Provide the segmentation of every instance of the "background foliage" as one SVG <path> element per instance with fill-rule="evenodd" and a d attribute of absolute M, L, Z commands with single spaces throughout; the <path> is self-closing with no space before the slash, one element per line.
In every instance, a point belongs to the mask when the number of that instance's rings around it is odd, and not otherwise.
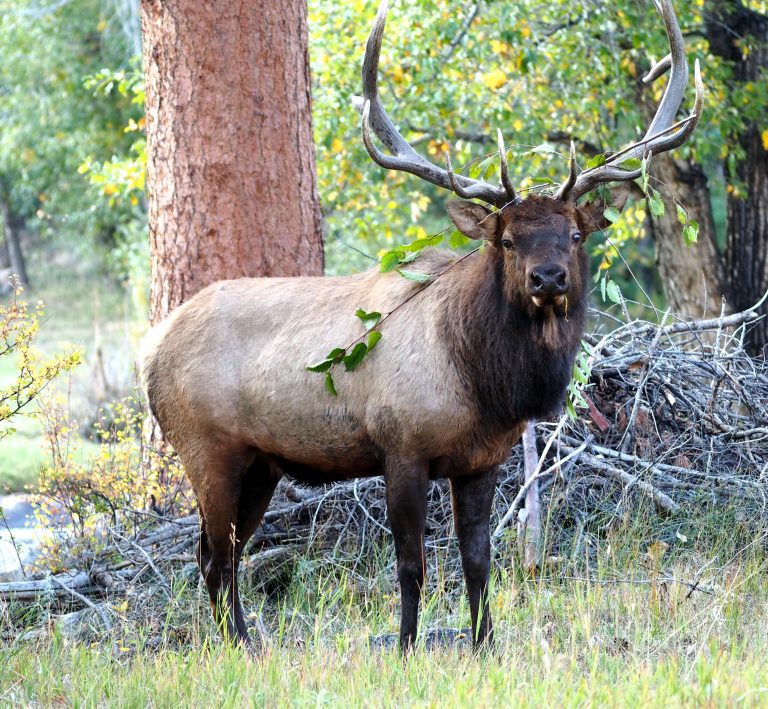
<path fill-rule="evenodd" d="M 441 162 L 448 148 L 468 173 L 494 179 L 493 138 L 497 126 L 503 129 L 511 148 L 514 183 L 527 190 L 539 181 L 564 179 L 567 141 L 576 139 L 582 165 L 596 154 L 619 147 L 641 135 L 664 86 L 643 87 L 639 80 L 652 61 L 666 53 L 666 41 L 659 17 L 646 0 L 566 2 L 562 0 L 481 1 L 420 0 L 391 8 L 381 65 L 384 100 L 405 135 L 432 159 Z M 78 0 L 41 8 L 39 2 L 1 0 L 0 57 L 4 70 L 0 84 L 0 178 L 11 196 L 14 212 L 51 238 L 98 245 L 107 265 L 120 277 L 132 277 L 140 290 L 146 286 L 145 208 L 142 194 L 145 162 L 140 65 L 128 38 L 117 26 L 115 2 Z M 319 184 L 327 227 L 328 271 L 340 273 L 367 267 L 384 249 L 438 232 L 448 223 L 441 206 L 446 194 L 407 175 L 385 172 L 372 166 L 360 140 L 359 119 L 349 100 L 360 91 L 359 62 L 377 3 L 356 0 L 340 3 L 310 0 L 311 52 Z M 702 34 L 704 0 L 676 4 L 691 56 L 702 57 L 708 91 L 702 127 L 680 154 L 694 156 L 710 175 L 722 240 L 724 192 L 744 189 L 730 177 L 740 153 L 736 137 L 744 123 L 762 115 L 768 94 L 765 80 L 738 86 L 729 82 L 729 69 L 710 53 Z M 630 211 L 612 237 L 619 246 L 631 241 L 633 264 L 651 282 L 652 247 L 645 235 L 643 210 Z M 751 2 L 753 9 L 766 12 L 766 2 Z"/>

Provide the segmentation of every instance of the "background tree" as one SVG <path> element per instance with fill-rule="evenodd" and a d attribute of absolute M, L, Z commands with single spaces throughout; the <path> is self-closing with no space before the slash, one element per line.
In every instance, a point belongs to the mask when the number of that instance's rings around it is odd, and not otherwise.
<path fill-rule="evenodd" d="M 722 61 L 729 72 L 741 122 L 729 137 L 728 152 L 735 157 L 726 164 L 730 181 L 727 202 L 727 236 L 725 254 L 725 271 L 732 308 L 739 310 L 757 302 L 768 289 L 768 124 L 765 119 L 768 101 L 768 10 L 763 3 L 750 3 L 759 7 L 760 13 L 738 0 L 711 0 L 706 4 L 705 29 L 711 52 Z M 752 349 L 755 354 L 768 344 L 768 325 L 763 318 L 752 331 Z"/>
<path fill-rule="evenodd" d="M 142 7 L 147 114 L 149 223 L 152 257 L 151 320 L 155 322 L 206 285 L 219 279 L 260 275 L 282 276 L 322 274 L 323 260 L 320 211 L 315 178 L 315 161 L 312 131 L 305 0 L 268 4 L 224 1 L 194 4 L 177 1 L 143 0 Z"/>
<path fill-rule="evenodd" d="M 93 198 L 92 189 L 77 169 L 88 155 L 95 161 L 105 161 L 130 146 L 130 138 L 123 129 L 129 114 L 140 115 L 139 109 L 117 92 L 95 94 L 86 80 L 106 65 L 117 69 L 128 64 L 131 51 L 122 33 L 111 28 L 112 0 L 79 0 L 67 3 L 41 3 L 30 0 L 0 0 L 0 149 L 0 240 L 9 240 L 4 250 L 10 250 L 15 271 L 23 277 L 25 240 L 31 235 L 40 235 L 70 249 L 87 248 L 91 253 L 95 243 L 103 254 L 120 244 L 120 217 L 107 204 Z"/>

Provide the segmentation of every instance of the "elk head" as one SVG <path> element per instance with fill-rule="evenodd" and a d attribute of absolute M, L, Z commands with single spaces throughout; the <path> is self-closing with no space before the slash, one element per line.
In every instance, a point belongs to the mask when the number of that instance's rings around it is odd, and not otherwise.
<path fill-rule="evenodd" d="M 433 184 L 453 191 L 462 200 L 447 202 L 447 209 L 457 228 L 468 237 L 487 241 L 503 261 L 505 290 L 509 300 L 525 298 L 529 307 L 565 312 L 569 295 L 580 296 L 587 276 L 587 260 L 583 245 L 587 235 L 609 225 L 603 215 L 606 205 L 599 198 L 587 205 L 579 205 L 578 200 L 599 185 L 606 183 L 626 183 L 611 190 L 614 206 L 621 209 L 630 191 L 628 184 L 642 175 L 642 169 L 627 169 L 621 166 L 633 158 L 645 159 L 646 166 L 652 156 L 680 146 L 692 133 L 698 124 L 703 103 L 703 87 L 698 60 L 695 65 L 696 96 L 693 112 L 682 120 L 676 121 L 688 82 L 688 65 L 681 31 L 670 0 L 652 0 L 663 19 L 671 52 L 654 66 L 642 81 L 649 83 L 669 71 L 670 77 L 654 117 L 642 139 L 611 155 L 600 166 L 579 171 L 573 141 L 570 148 L 570 175 L 552 194 L 539 194 L 523 199 L 516 194 L 509 175 L 506 151 L 501 131 L 497 132 L 501 179 L 499 185 L 458 175 L 453 170 L 448 153 L 445 168 L 435 165 L 414 150 L 398 131 L 384 109 L 378 93 L 377 74 L 388 0 L 382 0 L 367 43 L 363 67 L 363 97 L 353 99 L 361 113 L 363 141 L 372 159 L 382 167 L 411 173 Z M 391 154 L 384 154 L 372 140 L 373 131 Z M 476 199 L 492 208 L 471 201 Z"/>

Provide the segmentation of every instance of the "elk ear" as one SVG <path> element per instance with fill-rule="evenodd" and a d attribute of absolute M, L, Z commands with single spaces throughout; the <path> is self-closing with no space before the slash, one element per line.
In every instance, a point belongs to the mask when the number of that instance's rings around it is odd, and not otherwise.
<path fill-rule="evenodd" d="M 498 212 L 493 212 L 487 208 L 477 203 L 461 200 L 446 201 L 446 209 L 454 224 L 460 232 L 471 239 L 484 240 L 494 240 L 497 234 Z"/>
<path fill-rule="evenodd" d="M 611 200 L 611 204 L 606 204 L 605 200 L 599 197 L 587 205 L 580 207 L 579 211 L 582 217 L 583 229 L 586 233 L 591 233 L 603 230 L 609 227 L 612 222 L 605 217 L 604 213 L 607 208 L 612 207 L 621 213 L 632 190 L 632 183 L 623 183 L 618 186 L 610 189 Z"/>

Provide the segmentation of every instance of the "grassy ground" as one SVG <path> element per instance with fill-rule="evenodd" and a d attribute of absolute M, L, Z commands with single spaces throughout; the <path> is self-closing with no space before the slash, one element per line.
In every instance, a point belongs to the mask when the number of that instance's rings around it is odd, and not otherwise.
<path fill-rule="evenodd" d="M 21 296 L 28 302 L 44 301 L 46 315 L 36 340 L 36 348 L 48 355 L 69 350 L 74 346 L 82 348 L 86 359 L 83 364 L 57 385 L 59 390 L 68 397 L 75 421 L 81 423 L 96 411 L 100 394 L 98 390 L 94 355 L 98 345 L 103 351 L 107 381 L 121 391 L 131 386 L 132 362 L 142 325 L 131 315 L 136 310 L 119 284 L 100 273 L 98 267 L 80 254 L 50 252 L 45 244 L 36 243 L 28 255 L 31 285 Z M 17 433 L 0 441 L 0 493 L 36 487 L 39 467 L 44 460 L 42 426 L 36 415 L 37 405 L 33 404 L 12 422 Z M 12 357 L 0 358 L 0 388 L 9 384 L 16 375 L 16 363 Z"/>
<path fill-rule="evenodd" d="M 429 650 L 421 647 L 404 663 L 395 649 L 370 649 L 368 636 L 396 630 L 399 604 L 389 567 L 356 575 L 319 562 L 298 564 L 287 592 L 268 601 L 251 587 L 246 592 L 246 606 L 259 611 L 272 637 L 261 659 L 252 660 L 220 643 L 210 621 L 207 600 L 196 582 L 177 584 L 165 611 L 139 623 L 125 617 L 131 603 L 113 605 L 114 632 L 82 641 L 69 640 L 59 631 L 30 642 L 18 641 L 0 653 L 0 702 L 48 705 L 61 702 L 85 706 L 510 706 L 764 706 L 768 699 L 768 585 L 763 581 L 768 568 L 756 542 L 740 553 L 725 547 L 710 549 L 711 557 L 682 549 L 661 559 L 656 548 L 619 553 L 607 543 L 588 574 L 581 565 L 558 568 L 545 577 L 527 578 L 503 571 L 496 578 L 492 600 L 497 632 L 494 650 L 477 655 L 460 646 Z M 462 627 L 468 620 L 467 604 L 454 585 L 426 598 L 421 627 Z M 686 581 L 701 584 L 693 592 Z"/>

